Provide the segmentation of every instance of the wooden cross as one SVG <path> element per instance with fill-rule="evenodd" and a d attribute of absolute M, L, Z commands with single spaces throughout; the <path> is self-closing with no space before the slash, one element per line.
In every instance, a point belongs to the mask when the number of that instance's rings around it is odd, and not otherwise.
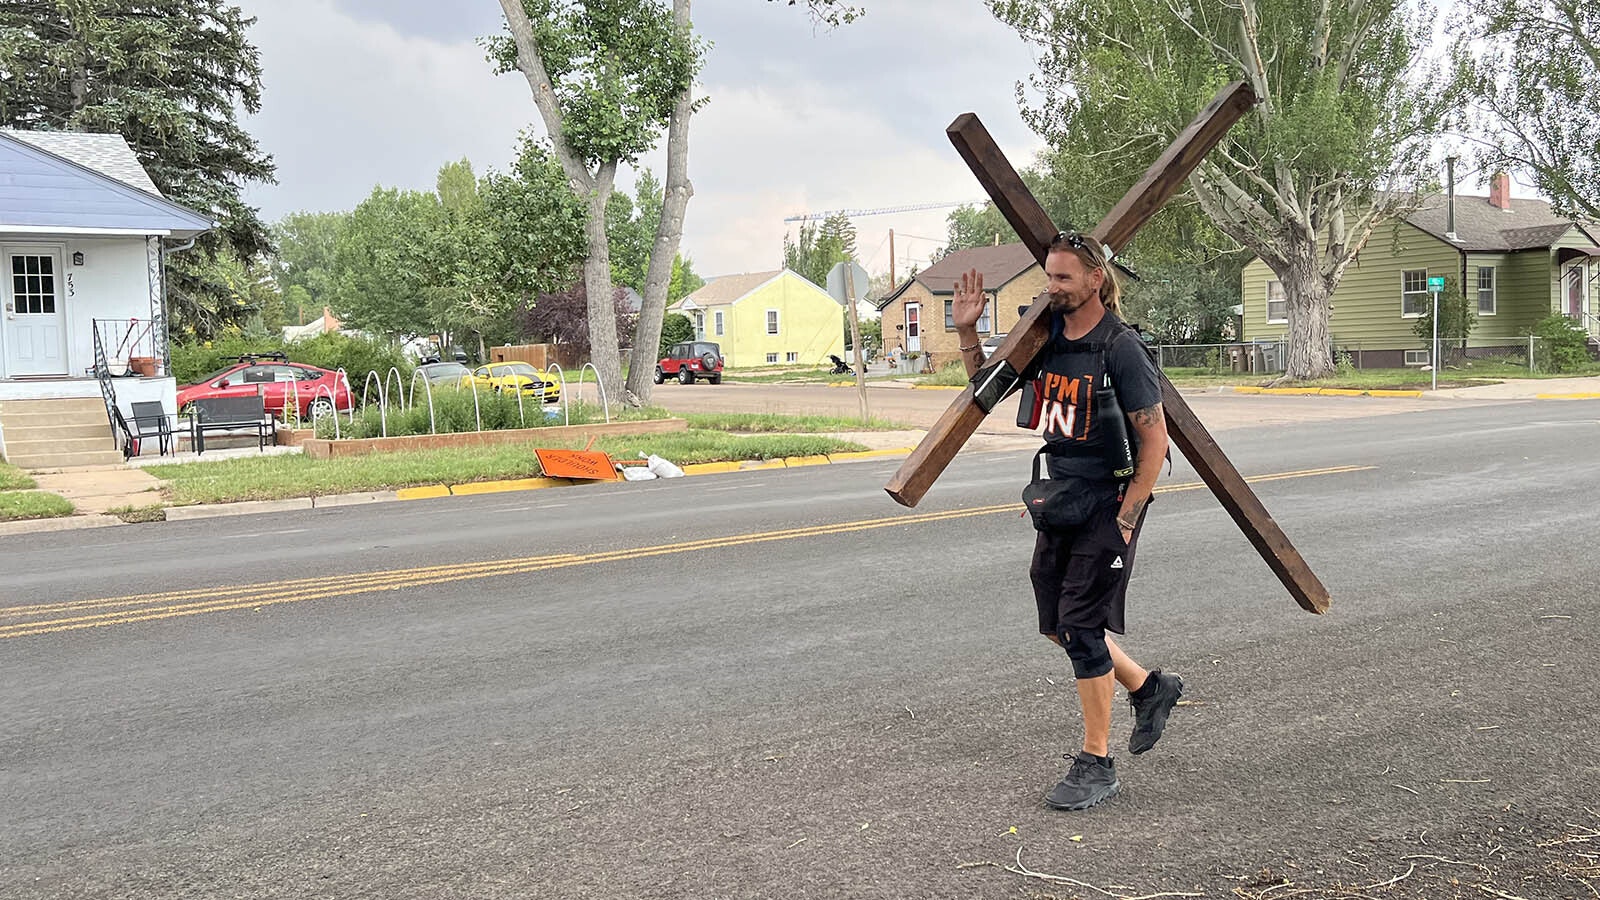
<path fill-rule="evenodd" d="M 1331 599 L 1319 580 L 1163 372 L 1159 375 L 1169 435 L 1301 607 L 1316 614 L 1326 611 Z M 1248 85 L 1240 81 L 1224 88 L 1089 234 L 1117 253 L 1180 187 L 1205 156 L 1258 100 Z M 1043 266 L 1057 230 L 974 114 L 959 116 L 946 130 L 951 140 L 1013 229 Z M 886 491 L 901 505 L 915 506 L 985 417 L 970 384 L 935 424 L 887 485 Z M 990 362 L 1007 361 L 1019 373 L 1027 368 L 1049 337 L 1048 302 L 1034 302 L 1008 334 Z"/>

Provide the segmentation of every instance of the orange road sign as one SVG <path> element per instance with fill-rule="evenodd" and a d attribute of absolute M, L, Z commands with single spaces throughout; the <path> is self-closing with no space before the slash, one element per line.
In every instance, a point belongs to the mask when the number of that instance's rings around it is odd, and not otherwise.
<path fill-rule="evenodd" d="M 617 480 L 618 476 L 611 458 L 605 452 L 559 449 L 535 449 L 544 474 L 548 477 L 596 480 Z"/>

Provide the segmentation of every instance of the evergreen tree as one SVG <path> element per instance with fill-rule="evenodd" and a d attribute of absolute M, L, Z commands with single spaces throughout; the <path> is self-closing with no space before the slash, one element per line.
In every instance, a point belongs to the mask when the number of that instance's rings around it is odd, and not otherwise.
<path fill-rule="evenodd" d="M 243 321 L 252 311 L 207 273 L 217 270 L 212 258 L 220 253 L 248 263 L 270 247 L 268 229 L 241 197 L 244 183 L 272 181 L 275 166 L 239 124 L 238 115 L 259 111 L 261 83 L 259 56 L 246 35 L 254 20 L 224 0 L 8 0 L 0 10 L 0 125 L 27 130 L 117 133 L 126 138 L 160 190 L 173 201 L 216 217 L 220 227 L 202 238 L 197 251 L 171 257 L 172 312 L 175 330 L 208 336 L 227 324 Z"/>

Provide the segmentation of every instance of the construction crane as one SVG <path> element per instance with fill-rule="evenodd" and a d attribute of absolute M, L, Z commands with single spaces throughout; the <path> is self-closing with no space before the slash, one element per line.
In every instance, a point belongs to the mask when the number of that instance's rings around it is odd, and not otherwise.
<path fill-rule="evenodd" d="M 821 220 L 836 215 L 842 215 L 848 218 L 886 214 L 900 213 L 965 206 L 981 206 L 990 202 L 987 198 L 973 200 L 919 203 L 899 206 L 865 209 L 847 209 L 798 214 L 784 218 L 785 223 Z M 895 282 L 894 237 L 894 230 L 890 228 L 888 237 L 890 249 L 890 281 Z"/>
<path fill-rule="evenodd" d="M 946 202 L 934 202 L 870 209 L 845 209 L 792 215 L 784 219 L 785 223 L 821 220 L 834 215 L 841 215 L 851 218 L 874 215 L 900 213 L 942 208 L 956 207 L 968 205 L 982 205 L 988 203 L 988 198 L 983 199 Z"/>

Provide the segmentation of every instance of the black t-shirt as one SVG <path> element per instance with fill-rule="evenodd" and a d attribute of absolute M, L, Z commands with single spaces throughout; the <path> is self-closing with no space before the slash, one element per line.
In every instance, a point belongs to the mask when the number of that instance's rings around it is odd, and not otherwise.
<path fill-rule="evenodd" d="M 1094 393 L 1108 373 L 1124 415 L 1161 403 L 1160 379 L 1154 364 L 1137 335 L 1109 311 L 1091 331 L 1074 342 L 1064 337 L 1062 316 L 1052 314 L 1052 335 L 1030 368 L 1039 404 L 1039 423 L 1050 452 L 1048 458 L 1052 477 L 1084 473 L 1081 464 L 1076 466 L 1068 460 L 1103 460 L 1108 458 L 1108 439 Z M 1100 345 L 1098 350 L 1085 349 L 1090 344 Z M 1128 425 L 1130 440 L 1136 439 Z M 1110 466 L 1106 467 L 1106 477 L 1110 479 Z"/>

